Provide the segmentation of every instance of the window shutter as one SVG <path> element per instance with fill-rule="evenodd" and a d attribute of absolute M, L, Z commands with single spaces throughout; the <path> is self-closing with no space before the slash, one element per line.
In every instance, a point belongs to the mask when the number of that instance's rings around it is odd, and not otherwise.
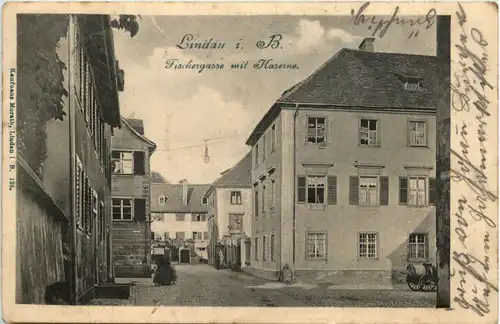
<path fill-rule="evenodd" d="M 333 205 L 337 204 L 337 177 L 335 176 L 328 176 L 327 183 L 328 181 L 328 204 Z"/>
<path fill-rule="evenodd" d="M 192 222 L 196 222 L 197 218 L 197 215 L 195 214 L 191 214 L 192 218 Z"/>
<path fill-rule="evenodd" d="M 380 205 L 388 206 L 389 194 L 389 180 L 387 176 L 381 176 L 380 179 Z"/>
<path fill-rule="evenodd" d="M 306 202 L 306 177 L 302 176 L 298 176 L 298 202 Z"/>
<path fill-rule="evenodd" d="M 145 173 L 145 152 L 143 151 L 135 151 L 134 154 L 134 174 L 139 175 L 144 175 Z"/>
<path fill-rule="evenodd" d="M 352 205 L 358 205 L 359 201 L 359 177 L 357 176 L 350 176 L 349 187 L 349 204 Z"/>
<path fill-rule="evenodd" d="M 429 178 L 429 204 L 432 205 L 436 205 L 437 201 L 437 185 L 436 178 Z"/>
<path fill-rule="evenodd" d="M 405 177 L 400 177 L 399 180 L 399 204 L 405 205 L 407 204 L 408 188 L 408 179 Z"/>
<path fill-rule="evenodd" d="M 146 218 L 146 200 L 144 199 L 134 199 L 134 220 L 138 222 L 144 222 Z"/>
<path fill-rule="evenodd" d="M 406 261 L 409 261 L 411 259 L 410 246 L 410 242 L 409 235 L 406 241 L 407 251 Z M 411 237 L 411 234 L 410 235 Z"/>

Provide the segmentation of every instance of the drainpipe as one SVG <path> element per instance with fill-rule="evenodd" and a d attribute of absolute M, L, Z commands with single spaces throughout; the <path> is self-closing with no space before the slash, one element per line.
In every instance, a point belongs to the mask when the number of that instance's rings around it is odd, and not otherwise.
<path fill-rule="evenodd" d="M 76 216 L 77 212 L 75 187 L 76 175 L 75 167 L 76 167 L 75 131 L 76 127 L 75 116 L 75 107 L 72 100 L 68 100 L 69 140 L 69 158 L 70 180 L 70 189 L 71 227 L 70 231 L 71 247 L 71 265 L 72 267 L 70 285 L 70 303 L 74 305 L 78 305 L 77 286 L 77 248 L 77 231 Z M 75 34 L 74 31 L 76 21 L 74 15 L 69 15 L 69 22 L 68 34 L 72 36 Z M 79 45 L 74 40 L 70 42 L 69 53 L 70 66 L 73 65 L 71 61 L 74 47 Z M 74 69 L 70 67 L 70 73 L 68 82 L 70 91 L 73 91 L 73 83 L 74 79 L 72 75 Z"/>
<path fill-rule="evenodd" d="M 296 252 L 296 197 L 297 193 L 296 186 L 297 177 L 296 172 L 296 147 L 297 149 L 296 140 L 296 125 L 299 109 L 299 104 L 296 104 L 295 109 L 293 123 L 293 185 L 293 208 L 292 212 L 293 222 L 293 228 L 292 232 L 293 236 L 292 252 L 293 262 L 293 279 L 295 282 L 295 274 Z"/>

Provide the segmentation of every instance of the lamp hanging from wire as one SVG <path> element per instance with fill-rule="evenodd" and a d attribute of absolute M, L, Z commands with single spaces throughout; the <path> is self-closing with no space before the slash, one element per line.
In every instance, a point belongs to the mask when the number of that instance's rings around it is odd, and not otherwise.
<path fill-rule="evenodd" d="M 207 165 L 210 161 L 210 157 L 208 153 L 208 148 L 207 141 L 209 140 L 205 139 L 204 142 L 205 140 L 205 150 L 204 161 Z"/>

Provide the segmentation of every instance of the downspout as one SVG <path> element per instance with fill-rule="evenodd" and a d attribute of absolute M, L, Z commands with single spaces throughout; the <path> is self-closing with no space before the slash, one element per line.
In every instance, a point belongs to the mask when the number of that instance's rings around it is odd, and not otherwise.
<path fill-rule="evenodd" d="M 75 115 L 75 107 L 72 100 L 68 100 L 69 140 L 69 148 L 70 190 L 71 226 L 70 236 L 71 240 L 71 264 L 72 266 L 70 288 L 70 302 L 73 306 L 78 304 L 77 287 L 77 276 L 78 272 L 77 263 L 78 260 L 77 255 L 77 219 L 76 192 L 75 188 L 76 176 L 76 162 L 75 135 L 74 133 L 76 128 Z M 70 14 L 68 32 L 72 40 L 69 47 L 70 72 L 68 80 L 70 94 L 73 90 L 73 83 L 74 79 L 72 74 L 73 72 L 72 62 L 71 62 L 73 51 L 80 44 L 76 44 L 74 39 L 72 36 L 75 35 L 74 29 L 75 27 L 75 16 Z"/>
<path fill-rule="evenodd" d="M 292 249 L 293 273 L 293 279 L 295 282 L 295 275 L 296 253 L 296 206 L 297 192 L 296 183 L 297 179 L 296 170 L 296 147 L 297 149 L 296 140 L 296 125 L 299 109 L 299 104 L 296 104 L 295 109 L 293 123 L 293 184 L 294 182 L 293 189 L 293 211 L 292 209 L 293 225 L 292 233 L 293 239 Z"/>

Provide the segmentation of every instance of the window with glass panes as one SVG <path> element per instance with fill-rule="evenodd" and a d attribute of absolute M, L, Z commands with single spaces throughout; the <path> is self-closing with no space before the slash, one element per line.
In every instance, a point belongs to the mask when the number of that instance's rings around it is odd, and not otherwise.
<path fill-rule="evenodd" d="M 325 201 L 326 176 L 307 176 L 307 203 L 324 203 Z"/>
<path fill-rule="evenodd" d="M 360 144 L 363 145 L 375 145 L 379 144 L 378 131 L 378 121 L 374 119 L 361 119 L 360 126 Z"/>
<path fill-rule="evenodd" d="M 409 121 L 409 145 L 412 146 L 426 146 L 427 144 L 426 133 L 426 122 L 422 121 Z"/>
<path fill-rule="evenodd" d="M 307 137 L 307 141 L 310 143 L 325 143 L 326 127 L 326 118 L 324 117 L 308 117 Z"/>
<path fill-rule="evenodd" d="M 132 220 L 132 199 L 122 198 L 113 198 L 112 201 L 113 220 Z"/>
<path fill-rule="evenodd" d="M 359 257 L 362 258 L 377 258 L 377 234 L 375 233 L 360 233 L 358 238 L 359 250 Z"/>
<path fill-rule="evenodd" d="M 378 177 L 367 177 L 363 176 L 359 178 L 359 205 L 365 205 L 374 206 L 378 205 Z"/>
<path fill-rule="evenodd" d="M 326 259 L 326 233 L 320 232 L 308 232 L 307 235 L 307 259 Z"/>
<path fill-rule="evenodd" d="M 231 191 L 230 196 L 230 203 L 233 205 L 240 205 L 242 203 L 241 199 L 241 191 Z"/>
<path fill-rule="evenodd" d="M 417 206 L 425 206 L 426 202 L 426 177 L 408 177 L 408 205 Z"/>
<path fill-rule="evenodd" d="M 422 234 L 418 233 L 420 234 L 410 234 L 409 239 L 409 258 L 412 259 L 427 259 L 427 255 L 428 250 L 427 243 L 427 236 L 426 234 Z"/>
<path fill-rule="evenodd" d="M 112 172 L 114 173 L 125 174 L 133 174 L 133 154 L 132 152 L 122 151 L 112 151 L 112 162 L 113 168 Z"/>

